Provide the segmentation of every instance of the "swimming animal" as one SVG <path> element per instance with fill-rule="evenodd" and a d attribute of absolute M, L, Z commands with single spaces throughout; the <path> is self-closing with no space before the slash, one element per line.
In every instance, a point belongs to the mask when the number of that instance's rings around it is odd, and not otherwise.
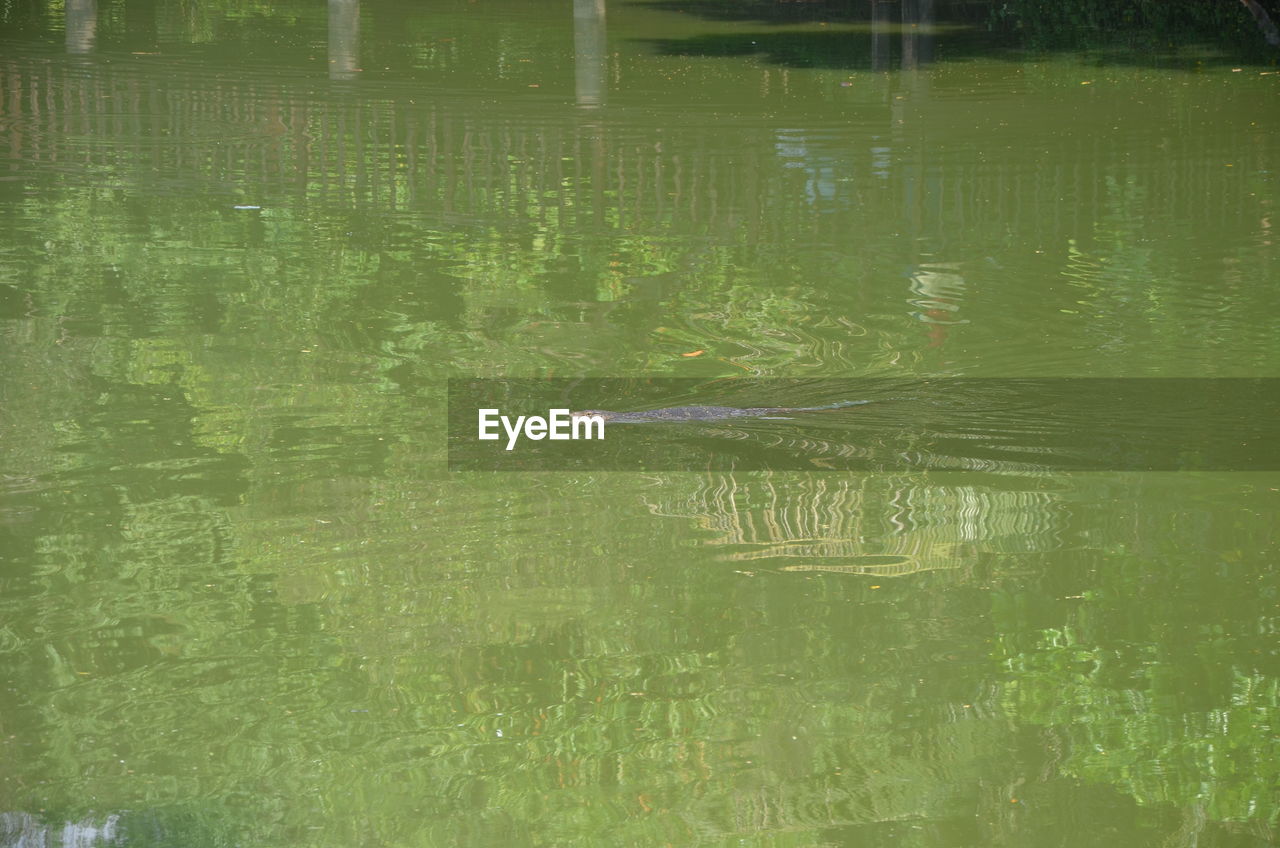
<path fill-rule="evenodd" d="M 659 421 L 716 421 L 735 418 L 764 418 L 799 412 L 812 412 L 842 408 L 867 404 L 871 401 L 861 400 L 857 401 L 844 401 L 816 407 L 762 407 L 744 408 L 720 406 L 683 406 L 632 412 L 618 412 L 599 410 L 576 411 L 571 413 L 572 417 L 600 416 L 606 423 L 643 423 Z"/>

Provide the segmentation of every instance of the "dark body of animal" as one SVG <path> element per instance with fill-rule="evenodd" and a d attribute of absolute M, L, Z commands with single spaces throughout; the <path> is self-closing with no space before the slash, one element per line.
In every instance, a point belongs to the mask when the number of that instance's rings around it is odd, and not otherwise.
<path fill-rule="evenodd" d="M 681 422 L 686 421 L 717 421 L 740 418 L 768 418 L 803 412 L 815 412 L 862 405 L 871 401 L 845 401 L 814 407 L 750 407 L 746 408 L 719 406 L 683 406 L 632 412 L 618 412 L 598 410 L 575 411 L 571 413 L 572 417 L 600 416 L 606 423 L 645 423 L 665 421 Z"/>

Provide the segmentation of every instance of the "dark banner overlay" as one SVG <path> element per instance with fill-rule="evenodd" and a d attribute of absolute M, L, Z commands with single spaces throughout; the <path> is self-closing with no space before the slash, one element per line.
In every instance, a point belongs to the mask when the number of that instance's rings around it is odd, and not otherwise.
<path fill-rule="evenodd" d="M 947 379 L 929 380 L 593 379 L 498 380 L 460 379 L 449 381 L 449 469 L 454 471 L 613 470 L 623 471 L 808 470 L 896 471 L 922 469 L 1003 472 L 1070 471 L 1280 470 L 1280 379 Z M 600 411 L 600 422 L 582 419 L 575 424 L 571 412 Z"/>

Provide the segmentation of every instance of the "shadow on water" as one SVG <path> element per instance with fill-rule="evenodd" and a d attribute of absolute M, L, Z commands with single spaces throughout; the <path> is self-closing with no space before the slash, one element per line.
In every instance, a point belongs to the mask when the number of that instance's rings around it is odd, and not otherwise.
<path fill-rule="evenodd" d="M 711 20 L 759 23 L 773 25 L 791 25 L 809 23 L 856 23 L 868 21 L 876 14 L 875 7 L 926 6 L 936 10 L 950 21 L 985 26 L 992 4 L 983 0 L 963 0 L 959 2 L 928 0 L 825 0 L 810 0 L 806 2 L 780 2 L 776 0 L 743 0 L 739 2 L 726 2 L 722 0 L 640 0 L 639 5 L 674 13 L 688 14 Z"/>
<path fill-rule="evenodd" d="M 1266 25 L 1241 4 L 1168 3 L 1106 4 L 1089 0 L 1052 4 L 1026 0 L 1000 3 L 923 0 L 863 0 L 854 3 L 829 0 L 801 3 L 760 0 L 738 3 L 703 0 L 646 0 L 645 7 L 717 21 L 766 25 L 775 29 L 700 34 L 681 38 L 647 40 L 663 55 L 719 57 L 758 56 L 770 63 L 794 68 L 857 69 L 887 70 L 886 51 L 896 53 L 891 63 L 908 69 L 933 62 L 1020 56 L 1024 50 L 1073 52 L 1086 51 L 1100 65 L 1152 66 L 1188 70 L 1228 64 L 1275 64 L 1280 54 L 1266 43 Z M 1265 19 L 1274 20 L 1280 9 L 1258 6 Z"/>

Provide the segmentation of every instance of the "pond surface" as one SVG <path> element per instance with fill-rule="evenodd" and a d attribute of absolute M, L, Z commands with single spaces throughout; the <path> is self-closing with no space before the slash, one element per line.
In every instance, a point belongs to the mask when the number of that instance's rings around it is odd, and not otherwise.
<path fill-rule="evenodd" d="M 1264 468 L 1163 472 L 989 467 L 978 461 L 990 435 L 1017 431 L 1000 408 L 965 415 L 974 463 L 868 471 L 447 471 L 446 400 L 450 378 L 681 378 L 721 390 L 738 379 L 944 381 L 948 378 L 1267 378 L 1280 376 L 1280 73 L 1216 49 L 1016 53 L 988 32 L 986 6 L 912 0 L 863 6 L 507 0 L 150 3 L 73 0 L 0 9 L 0 845 L 505 846 L 1259 846 L 1271 843 L 1280 814 L 1280 473 Z"/>

